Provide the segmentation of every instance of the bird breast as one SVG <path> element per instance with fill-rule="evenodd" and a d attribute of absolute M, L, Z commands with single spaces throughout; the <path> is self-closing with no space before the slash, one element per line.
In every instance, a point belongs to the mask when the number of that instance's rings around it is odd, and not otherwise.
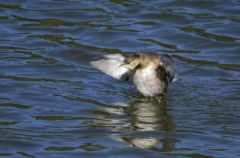
<path fill-rule="evenodd" d="M 133 76 L 133 82 L 137 88 L 143 95 L 148 96 L 155 96 L 159 94 L 163 93 L 161 82 L 157 76 L 155 69 L 153 66 L 147 66 L 146 68 L 142 69 L 137 69 L 134 75 Z"/>

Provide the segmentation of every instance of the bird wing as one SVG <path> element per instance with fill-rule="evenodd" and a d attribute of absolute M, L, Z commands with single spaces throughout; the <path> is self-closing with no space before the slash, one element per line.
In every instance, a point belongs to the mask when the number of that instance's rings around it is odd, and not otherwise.
<path fill-rule="evenodd" d="M 131 73 L 131 70 L 127 68 L 122 66 L 120 68 L 120 65 L 124 63 L 125 57 L 123 55 L 119 54 L 107 54 L 109 55 L 104 55 L 103 58 L 95 61 L 91 61 L 90 64 L 97 69 L 116 79 L 123 80 L 128 80 Z"/>
<path fill-rule="evenodd" d="M 173 60 L 170 56 L 166 55 L 162 55 L 161 58 L 162 63 L 163 61 L 163 66 L 165 69 L 167 77 L 168 82 L 174 82 L 178 79 L 178 75 L 176 70 L 176 66 Z"/>

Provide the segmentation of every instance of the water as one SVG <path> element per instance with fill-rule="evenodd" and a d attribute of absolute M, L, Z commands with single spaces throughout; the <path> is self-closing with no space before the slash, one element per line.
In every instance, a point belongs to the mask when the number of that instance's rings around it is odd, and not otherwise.
<path fill-rule="evenodd" d="M 164 1 L 148 0 L 96 0 L 92 1 L 84 0 L 0 0 L 0 132 L 0 156 L 9 158 L 16 157 L 29 157 L 33 158 L 48 157 L 122 157 L 137 158 L 142 157 L 185 158 L 224 158 L 228 157 L 235 158 L 240 157 L 240 63 L 240 0 L 187 1 L 173 0 Z M 178 81 L 170 85 L 167 96 L 154 100 L 142 97 L 131 84 L 119 82 L 103 74 L 90 66 L 88 62 L 103 54 L 118 52 L 128 54 L 141 51 L 155 51 L 167 54 L 173 57 L 176 61 L 180 76 Z"/>

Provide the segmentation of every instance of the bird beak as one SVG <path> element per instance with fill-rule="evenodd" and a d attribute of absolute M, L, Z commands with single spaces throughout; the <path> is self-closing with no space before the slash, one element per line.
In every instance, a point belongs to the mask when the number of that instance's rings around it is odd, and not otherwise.
<path fill-rule="evenodd" d="M 122 64 L 117 67 L 122 67 L 126 65 L 127 64 Z"/>
<path fill-rule="evenodd" d="M 118 66 L 120 67 L 126 67 L 127 64 L 122 64 L 120 65 Z"/>
<path fill-rule="evenodd" d="M 122 64 L 118 66 L 121 67 L 119 68 L 124 67 L 132 70 L 133 69 L 131 65 L 129 64 Z"/>

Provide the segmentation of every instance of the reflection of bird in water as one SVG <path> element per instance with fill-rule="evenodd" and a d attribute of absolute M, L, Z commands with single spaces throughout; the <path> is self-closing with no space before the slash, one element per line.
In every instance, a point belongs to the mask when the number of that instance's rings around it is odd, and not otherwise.
<path fill-rule="evenodd" d="M 134 127 L 139 131 L 151 131 L 158 130 L 169 131 L 173 130 L 173 123 L 171 118 L 167 111 L 166 106 L 165 98 L 163 97 L 159 98 L 161 99 L 156 99 L 149 101 L 135 102 L 131 103 L 131 111 L 132 111 L 131 115 L 132 115 L 134 120 L 133 123 Z"/>
<path fill-rule="evenodd" d="M 161 100 L 154 100 L 146 102 L 135 102 L 131 104 L 133 106 L 130 106 L 129 113 L 132 117 L 132 125 L 135 130 L 139 132 L 140 132 L 163 131 L 168 133 L 175 130 L 175 127 L 172 119 L 170 115 L 168 114 L 165 103 L 165 99 L 161 96 Z M 158 138 L 151 136 L 144 136 L 143 138 L 141 137 L 125 137 L 124 140 L 136 146 L 143 148 L 157 148 L 155 147 L 161 140 L 162 144 L 162 150 L 173 150 L 175 141 L 174 140 L 167 137 L 163 138 Z"/>
<path fill-rule="evenodd" d="M 176 141 L 170 137 L 171 132 L 175 131 L 175 127 L 174 122 L 166 108 L 165 96 L 162 96 L 157 98 L 146 98 L 135 101 L 128 104 L 120 103 L 115 103 L 111 106 L 101 107 L 101 111 L 91 111 L 91 113 L 96 115 L 99 117 L 95 121 L 89 124 L 89 126 L 98 127 L 110 128 L 114 131 L 119 131 L 121 134 L 124 130 L 124 136 L 118 134 L 116 135 L 110 135 L 116 140 L 123 141 L 138 147 L 147 149 L 156 150 L 162 150 L 166 151 L 173 150 Z M 136 133 L 136 135 L 127 135 L 132 132 Z"/>
<path fill-rule="evenodd" d="M 134 85 L 136 86 L 139 92 L 146 96 L 156 96 L 161 94 L 165 94 L 167 90 L 168 84 L 170 82 L 177 80 L 176 66 L 173 61 L 169 56 L 165 55 L 160 55 L 156 53 L 137 53 L 139 54 L 132 55 L 128 57 L 124 57 L 123 55 L 119 54 L 113 54 L 105 55 L 103 59 L 98 60 L 90 62 L 92 66 L 113 77 L 117 79 L 126 80 L 124 81 L 132 80 Z"/>

